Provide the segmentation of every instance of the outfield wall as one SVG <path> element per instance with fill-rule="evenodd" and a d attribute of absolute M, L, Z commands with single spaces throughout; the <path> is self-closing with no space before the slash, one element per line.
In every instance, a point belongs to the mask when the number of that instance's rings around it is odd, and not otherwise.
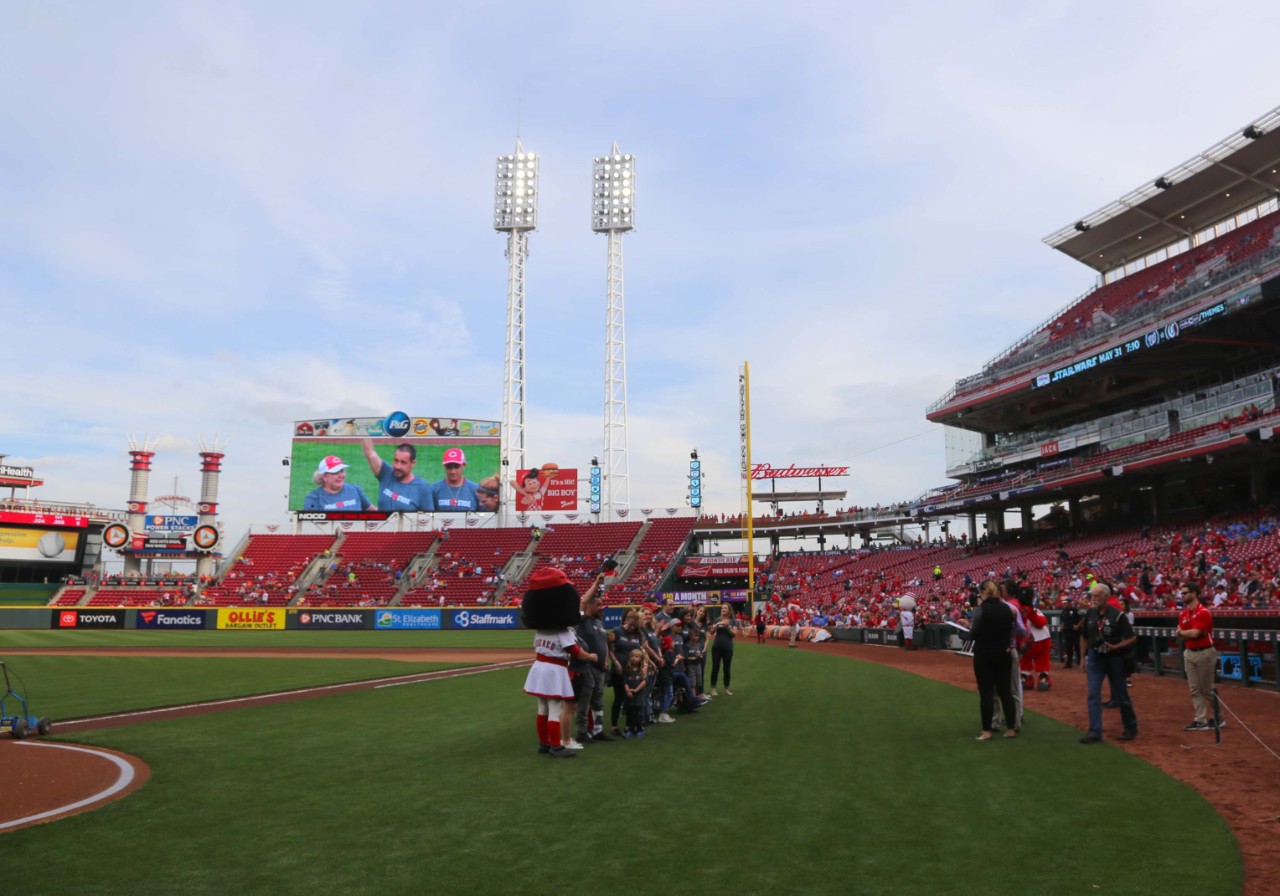
<path fill-rule="evenodd" d="M 445 630 L 492 631 L 521 629 L 518 607 L 378 608 L 318 608 L 242 607 L 118 608 L 66 607 L 62 608 L 0 608 L 0 629 L 42 629 L 65 630 L 88 629 L 169 630 L 409 630 L 436 631 Z M 628 607 L 607 607 L 603 621 L 607 628 L 618 627 Z"/>

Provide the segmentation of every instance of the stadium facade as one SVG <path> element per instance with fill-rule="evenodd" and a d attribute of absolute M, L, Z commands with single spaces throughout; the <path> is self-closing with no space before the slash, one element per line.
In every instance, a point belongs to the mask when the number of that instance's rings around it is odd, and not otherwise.
<path fill-rule="evenodd" d="M 1280 107 L 1138 189 L 1044 238 L 1047 244 L 1092 268 L 1098 283 L 957 384 L 927 409 L 926 418 L 946 426 L 947 475 L 956 482 L 923 495 L 912 508 L 920 518 L 967 515 L 972 538 L 980 516 L 998 533 L 1007 511 L 1020 510 L 1024 527 L 1032 526 L 1032 508 L 1059 502 L 1076 528 L 1096 519 L 1111 522 L 1163 523 L 1270 499 L 1280 455 L 1275 449 L 1280 365 Z"/>

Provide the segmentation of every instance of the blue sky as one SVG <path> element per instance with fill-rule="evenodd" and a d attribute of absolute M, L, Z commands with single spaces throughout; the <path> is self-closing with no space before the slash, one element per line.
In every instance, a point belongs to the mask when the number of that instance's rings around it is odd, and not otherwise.
<path fill-rule="evenodd" d="M 12 0 L 0 38 L 0 293 L 9 374 L 0 380 L 0 454 L 35 467 L 48 484 L 33 495 L 122 507 L 128 495 L 128 434 L 159 440 L 151 493 L 198 493 L 198 438 L 227 439 L 221 501 L 229 530 L 286 519 L 282 468 L 295 418 L 408 413 L 501 419 L 505 281 L 504 238 L 491 229 L 493 157 L 512 149 L 516 135 L 541 156 L 540 230 L 532 234 L 527 286 L 527 460 L 581 467 L 602 450 L 606 241 L 589 230 L 590 160 L 615 142 L 637 157 L 637 229 L 625 239 L 631 505 L 683 507 L 688 450 L 705 458 L 709 511 L 737 510 L 737 368 L 751 361 L 754 460 L 850 466 L 850 501 L 865 504 L 908 498 L 945 481 L 941 430 L 924 422 L 925 406 L 1092 283 L 1090 271 L 1041 244 L 1039 239 L 1190 157 L 1280 103 L 1273 63 L 1249 35 L 1275 32 L 1280 13 L 1272 3 L 1079 2 L 951 4 L 731 3 L 606 5 L 578 3 L 66 3 Z"/>

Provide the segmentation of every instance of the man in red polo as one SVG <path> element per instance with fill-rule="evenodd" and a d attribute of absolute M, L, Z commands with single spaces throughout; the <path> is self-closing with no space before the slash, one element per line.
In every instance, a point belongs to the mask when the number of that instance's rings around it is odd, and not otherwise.
<path fill-rule="evenodd" d="M 1213 623 L 1210 611 L 1201 603 L 1199 586 L 1189 582 L 1183 589 L 1184 608 L 1179 614 L 1177 626 L 1177 636 L 1183 643 L 1184 668 L 1188 682 L 1195 715 L 1194 721 L 1185 726 L 1185 730 L 1214 730 L 1216 721 L 1210 717 L 1209 698 L 1213 690 L 1217 656 L 1212 637 Z"/>

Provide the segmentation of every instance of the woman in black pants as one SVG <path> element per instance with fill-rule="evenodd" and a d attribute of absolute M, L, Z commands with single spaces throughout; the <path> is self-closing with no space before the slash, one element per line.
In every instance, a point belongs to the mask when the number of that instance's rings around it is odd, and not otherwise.
<path fill-rule="evenodd" d="M 992 739 L 992 723 L 994 707 L 994 695 L 998 693 L 1006 719 L 1017 719 L 1011 687 L 1012 661 L 1011 643 L 1014 626 L 1014 611 L 999 598 L 999 590 L 994 580 L 983 581 L 980 591 L 981 602 L 974 610 L 967 639 L 973 641 L 973 656 L 974 672 L 980 696 L 980 710 L 982 731 L 977 740 L 983 741 Z M 1007 738 L 1017 737 L 1017 730 L 1011 727 L 1003 735 Z"/>
<path fill-rule="evenodd" d="M 721 666 L 723 662 L 725 691 L 726 695 L 732 695 L 730 688 L 734 641 L 733 612 L 729 604 L 724 604 L 721 609 L 721 616 L 712 627 L 713 642 L 712 649 L 711 696 L 717 696 L 716 687 Z"/>

